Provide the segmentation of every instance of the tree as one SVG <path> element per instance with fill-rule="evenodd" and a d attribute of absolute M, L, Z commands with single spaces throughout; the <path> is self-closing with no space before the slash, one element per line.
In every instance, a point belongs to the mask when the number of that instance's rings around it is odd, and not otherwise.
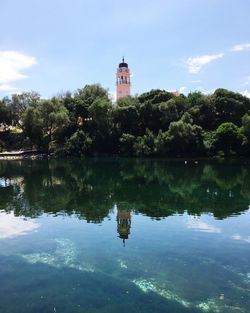
<path fill-rule="evenodd" d="M 25 135 L 29 138 L 31 142 L 39 147 L 41 147 L 43 142 L 43 136 L 41 120 L 39 116 L 39 111 L 36 109 L 38 108 L 31 107 L 27 108 L 22 117 L 22 127 Z"/>
<path fill-rule="evenodd" d="M 134 146 L 135 155 L 140 156 L 149 156 L 154 154 L 155 150 L 155 137 L 153 133 L 148 129 L 146 129 L 146 131 L 144 135 L 142 136 L 138 136 L 135 141 Z"/>
<path fill-rule="evenodd" d="M 213 142 L 214 147 L 217 152 L 222 151 L 223 154 L 227 155 L 231 155 L 237 153 L 241 153 L 242 146 L 244 142 L 245 139 L 239 127 L 238 127 L 234 124 L 230 122 L 225 122 L 227 123 L 222 123 L 217 129 L 215 132 Z"/>
<path fill-rule="evenodd" d="M 212 102 L 210 96 L 203 95 L 201 92 L 193 92 L 188 94 L 187 101 L 188 111 L 192 116 L 194 123 L 200 126 L 205 130 L 211 130 L 215 128 L 216 124 L 217 115 L 216 114 L 216 108 L 213 100 Z"/>
<path fill-rule="evenodd" d="M 250 140 L 250 110 L 248 113 L 243 116 L 242 121 L 243 131 L 245 135 L 246 135 L 249 140 Z"/>
<path fill-rule="evenodd" d="M 87 119 L 91 118 L 89 108 L 90 110 L 90 106 L 94 104 L 97 100 L 103 100 L 107 102 L 110 102 L 108 95 L 108 91 L 103 88 L 98 84 L 95 84 L 91 85 L 87 85 L 83 88 L 78 90 L 74 94 L 72 98 L 72 96 L 67 98 L 66 106 L 69 111 L 74 113 L 69 115 L 71 115 L 71 116 L 76 122 L 80 120 L 83 121 Z"/>
<path fill-rule="evenodd" d="M 91 85 L 87 85 L 83 88 L 82 89 L 78 89 L 74 96 L 77 99 L 81 99 L 84 103 L 85 105 L 89 106 L 94 103 L 97 99 L 104 99 L 108 101 L 109 101 L 108 92 L 108 91 L 103 88 L 98 84 L 95 84 Z"/>
<path fill-rule="evenodd" d="M 172 100 L 174 101 L 175 96 L 171 93 L 164 90 L 156 89 L 151 90 L 151 91 L 144 93 L 138 97 L 138 99 L 141 104 L 141 106 L 139 106 L 139 119 L 141 126 L 141 130 L 143 134 L 147 129 L 149 129 L 156 133 L 158 132 L 162 125 L 161 117 L 165 114 L 164 113 L 162 109 L 161 111 L 161 104 Z M 163 124 L 164 122 L 164 116 L 163 118 Z M 161 121 L 161 123 L 158 122 Z"/>
<path fill-rule="evenodd" d="M 56 131 L 61 129 L 69 122 L 68 113 L 68 112 L 63 103 L 56 98 L 52 98 L 51 100 L 46 100 L 42 101 L 38 107 L 39 117 L 39 121 L 40 121 L 43 134 L 43 138 L 44 138 L 47 149 L 48 150 L 51 142 L 54 138 Z"/>
<path fill-rule="evenodd" d="M 118 107 L 114 110 L 113 115 L 114 122 L 119 133 L 121 134 L 125 133 L 138 134 L 139 132 L 139 115 L 138 111 L 136 107 L 129 105 L 131 106 Z"/>
<path fill-rule="evenodd" d="M 132 156 L 134 152 L 134 146 L 136 137 L 135 136 L 130 134 L 125 133 L 120 137 L 119 142 L 120 140 L 120 146 L 119 150 L 120 154 L 125 155 Z"/>
<path fill-rule="evenodd" d="M 158 154 L 168 156 L 176 156 L 178 157 L 183 156 L 187 156 L 200 155 L 204 153 L 203 136 L 201 127 L 196 125 L 192 125 L 190 122 L 190 115 L 186 114 L 181 120 L 175 122 L 171 122 L 168 131 L 164 132 L 160 131 L 156 139 L 156 150 Z"/>
<path fill-rule="evenodd" d="M 23 118 L 23 129 L 29 138 L 34 142 L 39 143 L 41 137 L 42 144 L 47 151 L 49 151 L 51 142 L 56 139 L 55 137 L 57 131 L 61 131 L 68 122 L 69 121 L 67 109 L 64 107 L 63 103 L 56 98 L 52 98 L 51 100 L 46 100 L 40 101 L 36 107 L 29 107 L 25 112 Z M 39 140 L 34 139 L 38 137 Z"/>
<path fill-rule="evenodd" d="M 161 114 L 160 117 L 160 125 L 158 121 L 158 129 L 162 129 L 163 131 L 167 130 L 169 126 L 172 121 L 178 121 L 181 117 L 185 111 L 186 107 L 186 101 L 184 97 L 183 96 L 179 96 L 173 98 L 166 102 L 162 103 L 159 104 L 159 110 Z"/>
<path fill-rule="evenodd" d="M 229 91 L 225 89 L 217 89 L 211 97 L 211 100 L 215 108 L 216 114 L 216 125 L 218 126 L 223 123 L 227 122 L 231 122 L 240 127 L 242 118 L 250 109 L 250 99 L 240 94 Z"/>
<path fill-rule="evenodd" d="M 111 153 L 117 150 L 118 146 L 118 138 L 116 143 L 115 133 L 113 132 L 112 109 L 112 105 L 110 101 L 104 98 L 99 98 L 89 106 L 89 112 L 91 120 L 86 122 L 86 126 L 85 129 L 89 130 L 90 135 L 93 140 L 93 149 L 95 153 Z"/>
<path fill-rule="evenodd" d="M 6 104 L 4 100 L 3 100 L 1 101 L 0 102 L 0 123 L 4 123 L 5 124 L 10 125 L 12 121 L 12 111 L 10 106 Z"/>
<path fill-rule="evenodd" d="M 123 97 L 117 100 L 116 105 L 118 107 L 128 107 L 130 106 L 138 108 L 140 105 L 140 103 L 138 97 L 128 96 L 124 97 Z"/>
<path fill-rule="evenodd" d="M 36 107 L 39 103 L 40 99 L 40 95 L 36 92 L 34 91 L 30 91 L 32 92 L 26 92 L 19 94 L 13 94 L 12 97 L 11 101 L 11 105 L 13 112 L 14 124 L 17 124 L 21 118 L 21 116 L 29 106 L 34 107 Z"/>
<path fill-rule="evenodd" d="M 138 98 L 140 103 L 150 102 L 151 104 L 155 104 L 168 101 L 169 100 L 174 97 L 174 94 L 170 92 L 168 92 L 164 90 L 156 89 L 152 89 L 151 91 L 141 94 Z"/>
<path fill-rule="evenodd" d="M 65 144 L 65 148 L 63 149 L 68 156 L 76 156 L 81 157 L 89 155 L 89 154 L 91 150 L 92 139 L 90 138 L 88 134 L 85 133 L 81 130 L 79 130 L 73 134 L 66 142 Z"/>

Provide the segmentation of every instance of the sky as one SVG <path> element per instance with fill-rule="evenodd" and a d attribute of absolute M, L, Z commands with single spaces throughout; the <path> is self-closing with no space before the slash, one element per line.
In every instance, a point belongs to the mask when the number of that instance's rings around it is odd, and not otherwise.
<path fill-rule="evenodd" d="M 211 93 L 217 88 L 225 88 L 250 96 L 250 0 L 130 0 L 124 1 L 106 0 L 0 0 L 0 98 L 10 94 L 33 90 L 38 92 L 43 97 L 51 97 L 67 91 L 74 91 L 88 84 L 99 83 L 113 95 L 115 91 L 115 73 L 123 55 L 132 73 L 132 95 L 158 88 L 168 90 L 179 90 L 185 94 L 198 90 L 204 93 Z"/>

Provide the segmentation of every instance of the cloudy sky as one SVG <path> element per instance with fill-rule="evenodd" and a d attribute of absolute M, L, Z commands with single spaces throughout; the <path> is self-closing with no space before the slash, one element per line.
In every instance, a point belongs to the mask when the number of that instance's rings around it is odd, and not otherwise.
<path fill-rule="evenodd" d="M 123 1 L 111 0 L 0 0 L 0 10 L 1 14 L 0 25 L 1 32 L 0 41 L 0 97 L 16 92 L 36 90 L 45 98 L 69 90 L 73 91 L 87 84 L 99 83 L 113 93 L 115 89 L 115 71 L 123 55 L 132 71 L 132 94 L 138 94 L 156 87 L 168 90 L 180 90 L 185 93 L 196 89 L 208 93 L 219 87 L 227 88 L 250 96 L 250 0 L 132 0 Z"/>

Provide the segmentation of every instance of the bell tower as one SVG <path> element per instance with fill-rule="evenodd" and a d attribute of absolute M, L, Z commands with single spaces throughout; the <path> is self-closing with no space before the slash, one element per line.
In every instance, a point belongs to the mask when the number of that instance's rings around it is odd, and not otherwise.
<path fill-rule="evenodd" d="M 131 95 L 130 94 L 130 71 L 128 67 L 128 64 L 124 61 L 124 57 L 123 56 L 122 63 L 119 64 L 116 75 L 116 83 L 117 89 L 116 87 L 117 95 L 117 100 L 120 98 Z"/>

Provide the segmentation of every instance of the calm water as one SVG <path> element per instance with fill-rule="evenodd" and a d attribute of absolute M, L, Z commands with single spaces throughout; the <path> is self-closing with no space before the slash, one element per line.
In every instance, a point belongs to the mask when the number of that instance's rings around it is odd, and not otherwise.
<path fill-rule="evenodd" d="M 189 162 L 137 160 L 74 160 L 66 161 L 0 161 L 0 313 L 41 313 L 46 312 L 75 313 L 180 312 L 188 313 L 201 312 L 250 313 L 250 167 L 246 162 L 230 163 Z"/>

